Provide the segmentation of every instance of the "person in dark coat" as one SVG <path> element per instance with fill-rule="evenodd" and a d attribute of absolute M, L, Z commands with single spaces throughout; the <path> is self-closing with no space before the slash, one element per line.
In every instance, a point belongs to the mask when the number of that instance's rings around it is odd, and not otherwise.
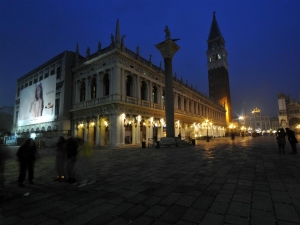
<path fill-rule="evenodd" d="M 78 151 L 78 139 L 70 137 L 71 138 L 68 138 L 66 142 L 67 158 L 67 182 L 72 183 L 76 183 L 75 175 L 75 171 L 74 170 L 77 157 Z"/>
<path fill-rule="evenodd" d="M 37 149 L 35 141 L 31 138 L 29 138 L 20 146 L 17 152 L 17 156 L 19 161 L 19 176 L 18 180 L 20 188 L 21 187 L 26 187 L 23 183 L 25 179 L 26 175 L 26 171 L 28 168 L 28 176 L 29 182 L 30 184 L 34 184 L 33 180 L 34 178 L 34 164 L 36 159 L 36 155 Z"/>
<path fill-rule="evenodd" d="M 56 146 L 56 162 L 57 178 L 54 179 L 54 181 L 64 181 L 65 177 L 65 170 L 66 152 L 66 141 L 64 137 L 60 136 L 58 139 Z"/>
<path fill-rule="evenodd" d="M 292 148 L 292 153 L 290 154 L 295 154 L 297 153 L 296 144 L 297 143 L 298 143 L 297 139 L 296 139 L 294 131 L 289 129 L 290 128 L 286 128 L 286 131 L 289 142 Z"/>
<path fill-rule="evenodd" d="M 285 148 L 286 140 L 285 138 L 286 134 L 283 128 L 281 128 L 277 130 L 277 137 L 276 137 L 279 149 L 279 153 L 280 155 L 282 150 L 283 154 L 285 153 Z"/>

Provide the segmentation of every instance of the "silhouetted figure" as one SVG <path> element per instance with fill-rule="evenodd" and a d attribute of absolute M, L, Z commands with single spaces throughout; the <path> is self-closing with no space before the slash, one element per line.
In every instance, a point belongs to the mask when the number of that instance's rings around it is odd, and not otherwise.
<path fill-rule="evenodd" d="M 285 153 L 285 146 L 286 142 L 285 138 L 286 134 L 283 128 L 281 128 L 277 130 L 277 137 L 276 137 L 279 149 L 279 153 L 280 155 L 282 150 L 283 154 Z"/>
<path fill-rule="evenodd" d="M 65 138 L 61 136 L 60 138 L 59 136 L 56 146 L 56 162 L 57 178 L 54 179 L 54 181 L 64 181 L 65 177 L 65 170 L 66 152 L 66 143 Z"/>
<path fill-rule="evenodd" d="M 66 140 L 67 159 L 67 182 L 71 183 L 75 183 L 76 181 L 75 176 L 75 172 L 74 170 L 77 156 L 78 152 L 78 139 L 76 139 L 71 137 Z"/>
<path fill-rule="evenodd" d="M 294 131 L 289 129 L 290 128 L 286 128 L 286 133 L 290 144 L 292 148 L 292 154 L 296 154 L 297 153 L 296 144 L 297 143 L 298 143 L 297 139 L 296 139 Z"/>
<path fill-rule="evenodd" d="M 26 171 L 28 168 L 28 176 L 29 182 L 30 184 L 34 184 L 33 180 L 34 178 L 34 163 L 36 159 L 36 155 L 37 149 L 36 144 L 32 138 L 29 138 L 22 144 L 18 150 L 16 155 L 17 155 L 19 162 L 19 176 L 18 180 L 20 188 L 21 187 L 26 187 L 23 183 L 25 179 L 26 175 Z"/>
<path fill-rule="evenodd" d="M 7 158 L 8 160 L 9 154 L 9 149 L 4 145 L 0 145 L 0 191 L 3 187 L 4 189 L 5 177 L 5 162 Z M 0 192 L 0 200 L 2 195 Z"/>

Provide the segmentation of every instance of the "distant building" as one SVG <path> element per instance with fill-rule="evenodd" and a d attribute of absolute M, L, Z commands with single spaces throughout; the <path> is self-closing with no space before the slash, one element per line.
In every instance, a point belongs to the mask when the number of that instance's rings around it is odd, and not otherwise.
<path fill-rule="evenodd" d="M 270 118 L 270 121 L 272 132 L 277 131 L 280 127 L 278 119 L 278 117 L 272 117 L 274 118 Z"/>
<path fill-rule="evenodd" d="M 280 127 L 286 128 L 287 127 L 294 130 L 298 129 L 297 126 L 300 126 L 300 93 L 299 96 L 298 102 L 294 100 L 289 96 L 284 94 L 285 93 L 279 93 L 278 96 L 278 109 L 279 107 L 278 118 Z"/>
<path fill-rule="evenodd" d="M 270 119 L 268 115 L 261 115 L 261 111 L 257 108 L 255 108 L 250 114 L 245 117 L 245 125 L 248 130 L 248 132 L 252 132 L 256 131 L 258 133 L 265 133 L 265 132 L 269 133 L 271 130 L 271 128 Z"/>
<path fill-rule="evenodd" d="M 17 80 L 17 85 L 13 132 L 17 133 L 24 137 L 34 133 L 41 138 L 47 138 L 47 142 L 54 144 L 58 136 L 73 136 L 82 138 L 94 145 L 100 145 L 119 146 L 127 144 L 138 144 L 150 141 L 150 139 L 164 137 L 167 124 L 165 123 L 164 72 L 161 65 L 157 66 L 152 63 L 151 58 L 148 60 L 139 55 L 139 46 L 135 52 L 125 47 L 125 34 L 121 37 L 120 32 L 119 21 L 117 21 L 115 35 L 111 35 L 111 43 L 103 49 L 99 42 L 97 52 L 91 53 L 88 47 L 85 56 L 80 55 L 78 44 L 75 52 L 66 51 L 50 60 Z M 181 134 L 181 138 L 188 137 L 195 138 L 201 136 L 224 136 L 226 127 L 226 111 L 224 105 L 215 100 L 209 98 L 199 92 L 192 86 L 177 78 L 175 73 L 173 78 L 174 100 L 175 136 Z M 42 95 L 43 101 L 40 100 Z"/>
<path fill-rule="evenodd" d="M 209 90 L 209 96 L 219 102 L 225 107 L 226 111 L 226 121 L 228 125 L 232 120 L 232 111 L 230 91 L 230 85 L 228 71 L 228 67 L 227 56 L 228 54 L 225 48 L 225 40 L 222 35 L 217 22 L 216 17 L 214 12 L 213 16 L 213 20 L 211 26 L 209 36 L 207 41 L 208 45 L 208 49 L 206 53 L 207 57 L 208 74 Z"/>

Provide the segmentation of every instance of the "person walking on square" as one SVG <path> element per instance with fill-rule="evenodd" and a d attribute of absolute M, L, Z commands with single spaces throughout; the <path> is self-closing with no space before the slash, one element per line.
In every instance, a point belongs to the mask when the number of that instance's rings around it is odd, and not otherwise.
<path fill-rule="evenodd" d="M 286 131 L 289 142 L 292 148 L 292 153 L 290 154 L 295 154 L 297 153 L 296 144 L 297 143 L 298 143 L 297 139 L 296 139 L 294 131 L 289 129 L 290 128 L 286 128 Z"/>
<path fill-rule="evenodd" d="M 34 184 L 33 180 L 34 178 L 34 163 L 36 159 L 36 155 L 37 149 L 36 144 L 32 138 L 29 138 L 22 144 L 18 150 L 16 155 L 17 155 L 19 162 L 19 176 L 18 180 L 20 188 L 21 187 L 26 187 L 23 183 L 25 179 L 26 175 L 26 171 L 28 168 L 28 176 L 29 182 L 30 184 Z"/>
<path fill-rule="evenodd" d="M 281 154 L 281 149 L 284 155 L 285 152 L 285 146 L 286 142 L 285 138 L 286 134 L 283 128 L 281 128 L 277 130 L 277 137 L 276 137 L 279 149 L 279 154 Z"/>
<path fill-rule="evenodd" d="M 64 181 L 65 177 L 65 170 L 66 152 L 66 142 L 64 137 L 60 136 L 58 139 L 56 146 L 56 162 L 57 178 L 54 179 L 54 181 Z"/>
<path fill-rule="evenodd" d="M 94 168 L 93 149 L 89 142 L 81 141 L 79 144 L 78 157 L 78 161 L 76 165 L 76 170 L 80 180 L 78 183 L 78 187 L 82 187 L 87 185 L 88 184 L 92 184 L 96 182 L 95 177 L 95 173 L 93 172 Z"/>
<path fill-rule="evenodd" d="M 75 170 L 74 170 L 77 157 L 78 151 L 78 140 L 74 138 L 70 137 L 71 138 L 68 138 L 66 142 L 67 158 L 67 182 L 72 183 L 76 183 L 75 174 Z"/>

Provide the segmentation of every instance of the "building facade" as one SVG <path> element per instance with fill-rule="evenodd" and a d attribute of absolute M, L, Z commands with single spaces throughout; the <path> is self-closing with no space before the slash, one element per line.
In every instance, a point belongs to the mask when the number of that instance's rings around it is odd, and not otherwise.
<path fill-rule="evenodd" d="M 152 139 L 159 139 L 166 136 L 165 102 L 164 71 L 161 66 L 154 65 L 151 61 L 140 56 L 138 46 L 135 52 L 125 47 L 125 34 L 121 37 L 119 24 L 117 20 L 115 35 L 111 35 L 111 44 L 103 49 L 98 42 L 98 50 L 91 54 L 88 47 L 85 56 L 80 55 L 78 44 L 75 52 L 64 52 L 19 79 L 17 85 L 14 125 L 14 131 L 24 136 L 34 133 L 43 138 L 47 138 L 47 142 L 55 143 L 58 136 L 72 136 L 81 138 L 96 146 L 121 146 L 127 144 L 138 144 L 142 142 L 148 143 Z M 175 119 L 174 124 L 176 136 L 196 138 L 208 135 L 217 137 L 225 135 L 226 121 L 226 110 L 224 105 L 207 97 L 179 79 L 173 75 L 174 105 Z M 40 100 L 41 86 L 43 90 L 43 101 Z"/>
<path fill-rule="evenodd" d="M 72 98 L 72 93 L 70 90 L 72 86 L 72 67 L 74 66 L 75 54 L 74 52 L 65 51 L 18 79 L 17 84 L 16 99 L 14 109 L 13 133 L 25 138 L 32 134 L 36 135 L 39 138 L 50 139 L 51 144 L 57 140 L 51 140 L 59 136 L 70 136 L 70 110 L 72 106 L 72 101 L 69 100 Z"/>
<path fill-rule="evenodd" d="M 298 102 L 294 100 L 289 96 L 284 94 L 285 93 L 279 93 L 278 96 L 278 106 L 279 110 L 278 114 L 278 118 L 280 126 L 284 128 L 289 127 L 290 129 L 297 130 L 300 125 L 300 93 Z"/>
<path fill-rule="evenodd" d="M 268 115 L 262 115 L 260 110 L 258 108 L 254 108 L 256 109 L 252 110 L 251 114 L 250 114 L 245 117 L 245 126 L 249 133 L 256 132 L 261 134 L 265 133 L 269 133 L 271 132 L 271 128 L 270 119 Z"/>
<path fill-rule="evenodd" d="M 206 53 L 207 57 L 208 74 L 209 90 L 209 96 L 214 99 L 221 103 L 225 107 L 226 111 L 226 122 L 229 124 L 232 120 L 232 110 L 230 92 L 230 87 L 228 71 L 227 52 L 225 48 L 225 40 L 222 35 L 217 22 L 216 17 L 214 12 L 211 26 L 209 36 L 207 41 L 208 45 L 208 49 Z"/>

